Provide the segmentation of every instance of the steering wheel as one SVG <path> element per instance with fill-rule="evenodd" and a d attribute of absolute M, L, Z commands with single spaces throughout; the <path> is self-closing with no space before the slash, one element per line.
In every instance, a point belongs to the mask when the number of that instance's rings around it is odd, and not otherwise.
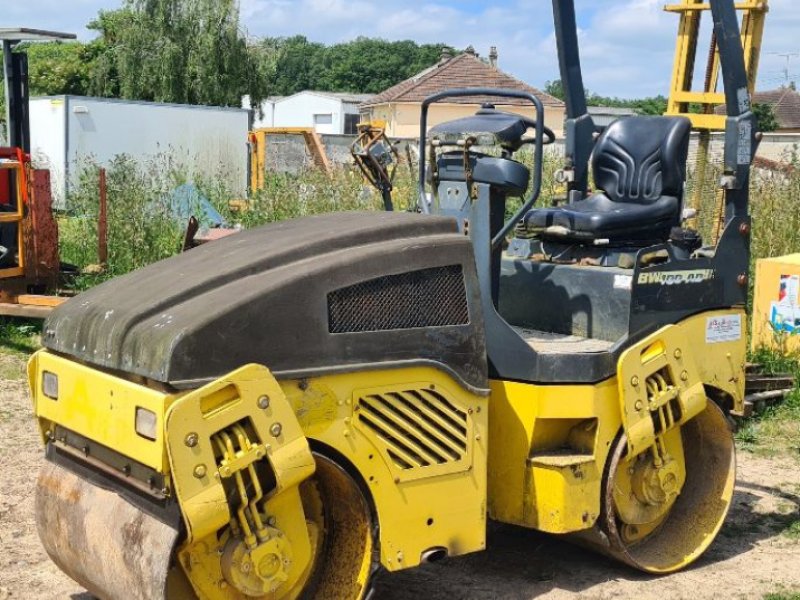
<path fill-rule="evenodd" d="M 535 132 L 537 128 L 537 121 L 520 114 L 497 110 L 492 104 L 484 104 L 482 108 L 476 113 L 477 115 L 486 114 L 496 114 L 510 117 L 519 120 L 525 125 L 527 129 L 533 129 Z M 548 145 L 553 144 L 557 139 L 555 134 L 550 128 L 543 124 L 542 127 L 542 135 L 543 133 L 542 145 Z M 536 137 L 521 140 L 520 145 L 523 145 L 535 143 Z"/>
<path fill-rule="evenodd" d="M 553 144 L 556 140 L 556 135 L 550 128 L 545 125 L 542 125 L 542 145 L 548 145 Z M 537 129 L 537 125 L 536 121 L 530 118 L 513 113 L 509 113 L 501 111 L 496 111 L 514 116 L 518 116 L 528 129 L 533 129 L 534 131 Z M 528 144 L 535 143 L 535 138 L 530 138 L 522 141 L 522 144 Z"/>
<path fill-rule="evenodd" d="M 543 159 L 542 148 L 546 134 L 549 144 L 556 139 L 552 131 L 545 134 L 544 117 L 544 108 L 540 99 L 531 93 L 513 90 L 490 88 L 462 88 L 444 91 L 425 98 L 421 106 L 419 146 L 420 157 L 424 157 L 426 150 L 428 114 L 430 105 L 448 98 L 482 96 L 523 99 L 531 103 L 536 110 L 536 119 L 532 120 L 515 114 L 515 118 L 521 118 L 525 124 L 534 128 L 536 135 L 531 142 L 535 145 L 532 188 L 529 196 L 522 205 L 494 236 L 490 244 L 493 249 L 498 248 L 502 243 L 506 235 L 535 203 L 541 193 L 542 183 Z M 425 185 L 425 161 L 421 158 L 419 164 L 418 182 L 419 206 L 422 212 L 427 214 L 431 211 L 428 206 Z"/>
<path fill-rule="evenodd" d="M 556 140 L 556 136 L 554 132 L 547 126 L 543 126 L 542 129 L 543 139 L 542 141 L 543 145 L 548 145 L 553 144 Z M 535 143 L 535 138 L 528 138 L 521 143 L 524 144 L 530 144 Z M 530 126 L 530 127 L 535 129 L 535 124 Z M 525 119 L 526 125 L 529 120 Z"/>

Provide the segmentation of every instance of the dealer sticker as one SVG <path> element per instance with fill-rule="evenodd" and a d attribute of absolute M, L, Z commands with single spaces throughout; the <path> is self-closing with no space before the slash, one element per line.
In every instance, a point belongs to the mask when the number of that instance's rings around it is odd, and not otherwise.
<path fill-rule="evenodd" d="M 613 285 L 614 289 L 626 290 L 630 291 L 632 288 L 632 282 L 633 278 L 632 275 L 615 275 Z"/>
<path fill-rule="evenodd" d="M 707 318 L 706 331 L 706 343 L 719 343 L 736 341 L 742 339 L 742 320 L 740 314 L 732 315 L 712 317 Z"/>

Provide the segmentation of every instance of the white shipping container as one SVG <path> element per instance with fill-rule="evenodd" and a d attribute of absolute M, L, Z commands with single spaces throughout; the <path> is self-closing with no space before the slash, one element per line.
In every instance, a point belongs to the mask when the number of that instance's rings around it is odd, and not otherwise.
<path fill-rule="evenodd" d="M 168 155 L 177 163 L 186 167 L 188 174 L 204 173 L 211 177 L 222 177 L 233 193 L 244 197 L 247 187 L 248 156 L 247 141 L 251 114 L 247 109 L 183 105 L 71 96 L 33 97 L 30 102 L 30 111 L 32 156 L 37 166 L 50 169 L 54 207 L 63 208 L 70 186 L 75 185 L 80 165 L 88 159 L 105 166 L 118 155 L 127 155 L 144 163 L 163 164 L 155 159 L 160 155 Z"/>

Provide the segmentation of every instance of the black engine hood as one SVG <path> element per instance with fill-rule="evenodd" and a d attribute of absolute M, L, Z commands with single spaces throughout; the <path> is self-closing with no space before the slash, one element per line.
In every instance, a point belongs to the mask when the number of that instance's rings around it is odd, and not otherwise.
<path fill-rule="evenodd" d="M 250 362 L 262 363 L 278 374 L 294 375 L 303 372 L 412 361 L 432 362 L 445 368 L 470 387 L 487 388 L 487 368 L 477 280 L 471 247 L 452 219 L 404 213 L 369 212 L 322 215 L 271 224 L 239 233 L 101 284 L 56 308 L 45 323 L 43 343 L 46 348 L 103 368 L 141 376 L 178 387 L 194 387 Z M 447 265 L 462 265 L 470 313 L 468 325 L 340 334 L 329 333 L 327 294 L 376 277 Z"/>

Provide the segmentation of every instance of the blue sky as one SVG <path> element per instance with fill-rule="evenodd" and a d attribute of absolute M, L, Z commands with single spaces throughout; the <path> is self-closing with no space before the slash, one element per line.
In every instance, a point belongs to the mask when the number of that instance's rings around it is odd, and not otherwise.
<path fill-rule="evenodd" d="M 492 44 L 498 46 L 500 67 L 535 86 L 558 77 L 552 28 L 550 0 L 499 0 L 488 2 L 473 0 L 265 0 L 241 0 L 243 27 L 253 36 L 281 36 L 302 34 L 314 40 L 328 43 L 343 41 L 362 35 L 396 39 L 411 39 L 421 42 L 445 42 L 460 48 L 472 45 L 485 56 Z M 635 97 L 668 92 L 678 18 L 661 10 L 667 0 L 577 0 L 586 86 L 592 91 L 606 95 Z M 74 31 L 84 40 L 91 36 L 84 26 L 101 9 L 112 9 L 120 5 L 116 0 L 27 0 L 2 7 L 4 26 L 22 26 Z M 768 17 L 759 81 L 759 88 L 768 89 L 781 85 L 786 59 L 777 54 L 800 52 L 800 6 L 797 0 L 770 0 L 771 11 Z M 789 75 L 800 81 L 800 55 L 790 59 Z"/>

